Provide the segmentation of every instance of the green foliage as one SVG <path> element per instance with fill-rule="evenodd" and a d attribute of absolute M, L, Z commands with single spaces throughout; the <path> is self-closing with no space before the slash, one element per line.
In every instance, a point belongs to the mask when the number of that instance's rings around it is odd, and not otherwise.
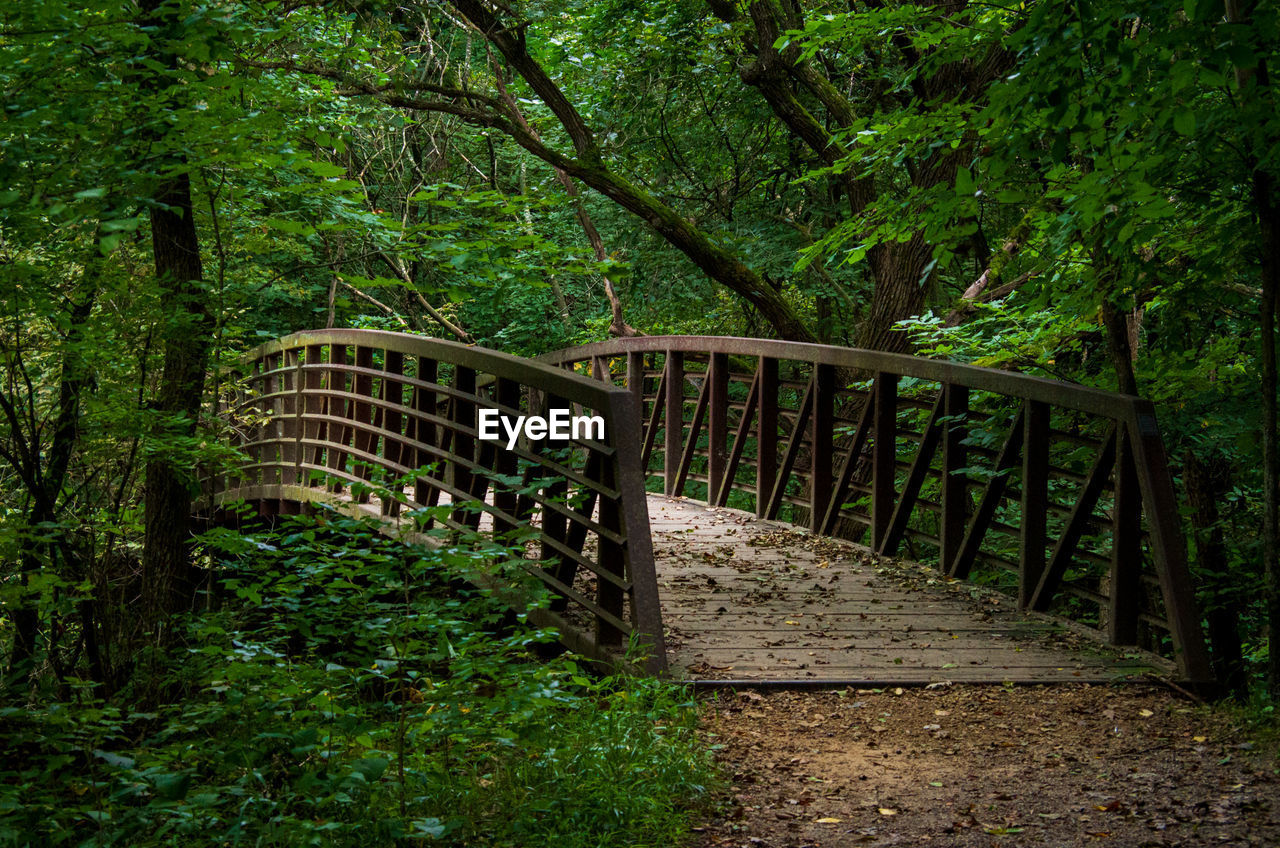
<path fill-rule="evenodd" d="M 219 531 L 206 537 L 207 565 L 214 578 L 208 610 L 190 620 L 164 683 L 165 699 L 143 711 L 129 706 L 137 692 L 104 701 L 89 683 L 74 683 L 67 699 L 29 707 L 4 706 L 0 744 L 9 753 L 0 769 L 0 843 L 22 845 L 368 845 L 422 838 L 435 845 L 671 845 L 686 828 L 686 814 L 707 791 L 712 773 L 694 731 L 695 712 L 680 688 L 650 680 L 594 679 L 570 658 L 538 663 L 534 653 L 552 638 L 463 580 L 477 570 L 516 577 L 519 568 L 494 546 L 415 548 L 380 537 L 370 525 L 332 515 L 323 521 L 291 519 L 275 530 L 245 535 Z"/>

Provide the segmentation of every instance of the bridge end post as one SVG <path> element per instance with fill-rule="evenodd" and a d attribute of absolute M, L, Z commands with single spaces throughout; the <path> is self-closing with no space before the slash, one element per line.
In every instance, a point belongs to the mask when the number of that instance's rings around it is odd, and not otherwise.
<path fill-rule="evenodd" d="M 1185 538 L 1182 531 L 1172 477 L 1152 405 L 1147 401 L 1136 401 L 1123 429 L 1128 431 L 1134 468 L 1141 493 L 1143 509 L 1147 516 L 1150 541 L 1177 663 L 1184 677 L 1192 683 L 1210 686 L 1214 685 L 1214 677 L 1195 599 L 1195 590 L 1190 571 Z"/>
<path fill-rule="evenodd" d="M 668 664 L 645 485 L 645 470 L 641 462 L 641 407 L 631 394 L 613 396 L 610 401 L 610 415 L 613 433 L 611 440 L 616 450 L 610 462 L 618 496 L 617 519 L 619 526 L 612 528 L 626 540 L 621 550 L 623 574 L 630 586 L 631 620 L 636 638 L 648 652 L 645 662 L 645 670 L 656 675 L 666 672 Z"/>

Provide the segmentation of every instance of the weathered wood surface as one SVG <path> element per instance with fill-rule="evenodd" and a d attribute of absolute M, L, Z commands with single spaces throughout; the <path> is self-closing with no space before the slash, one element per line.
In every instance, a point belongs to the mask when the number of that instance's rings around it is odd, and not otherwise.
<path fill-rule="evenodd" d="M 1169 674 L 1171 665 L 1154 655 L 1111 651 L 1042 614 L 1018 612 L 1016 599 L 979 589 L 917 564 L 879 557 L 864 547 L 812 535 L 778 522 L 758 521 L 748 513 L 650 494 L 649 507 L 670 668 L 675 676 L 698 680 L 848 681 L 887 685 L 927 682 L 1099 682 L 1149 673 Z"/>
<path fill-rule="evenodd" d="M 682 640 L 679 661 L 694 675 L 752 674 L 799 681 L 826 679 L 1096 679 L 1130 671 L 1133 664 L 1064 652 L 1059 638 L 1013 608 L 1073 614 L 1103 641 L 1167 652 L 1186 681 L 1211 679 L 1167 465 L 1150 405 L 1141 399 L 970 366 L 856 350 L 748 339 L 649 337 L 564 351 L 537 362 L 439 340 L 377 331 L 335 329 L 294 334 L 253 350 L 223 418 L 248 461 L 210 476 L 208 510 L 243 499 L 268 515 L 300 511 L 319 500 L 372 508 L 390 525 L 408 511 L 452 532 L 533 533 L 524 568 L 558 597 L 539 617 L 571 649 L 613 665 L 628 644 L 649 645 L 647 670 L 666 670 L 665 631 Z M 603 418 L 605 436 L 544 442 L 522 437 L 511 451 L 479 439 L 478 409 L 522 415 L 569 408 Z M 669 561 L 659 590 L 645 489 L 660 476 L 665 493 L 752 509 L 757 519 L 801 522 L 820 537 L 769 539 L 769 524 L 688 504 L 657 504 Z M 1012 580 L 1018 593 L 985 611 L 956 605 L 973 593 L 954 579 Z M 922 572 L 918 563 L 878 568 L 868 550 L 844 546 L 840 538 L 870 541 L 878 553 L 941 563 L 939 572 Z"/>
<path fill-rule="evenodd" d="M 879 554 L 940 563 L 942 572 L 982 584 L 1013 579 L 1019 608 L 1070 616 L 1100 631 L 1102 640 L 1114 646 L 1141 646 L 1175 660 L 1183 680 L 1208 683 L 1213 677 L 1196 603 L 1174 486 L 1152 405 L 1141 398 L 1004 371 L 889 353 L 770 340 L 719 337 L 647 336 L 601 342 L 550 353 L 538 358 L 633 392 L 640 406 L 644 432 L 641 458 L 650 485 L 661 479 L 664 494 L 750 510 L 759 518 L 793 522 L 822 535 L 867 544 Z"/>

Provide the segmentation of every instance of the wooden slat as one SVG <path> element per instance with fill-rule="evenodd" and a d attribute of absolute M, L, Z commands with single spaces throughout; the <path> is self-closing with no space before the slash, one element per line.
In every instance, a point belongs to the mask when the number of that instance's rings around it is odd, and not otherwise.
<path fill-rule="evenodd" d="M 1029 605 L 1032 609 L 1043 610 L 1048 608 L 1085 529 L 1085 518 L 1091 514 L 1096 506 L 1105 481 L 1110 474 L 1115 462 L 1117 430 L 1113 427 L 1102 447 L 1090 471 L 1073 508 L 1072 515 L 1057 541 L 1052 555 L 1031 596 Z"/>
<path fill-rule="evenodd" d="M 871 393 L 866 396 L 853 439 L 845 450 L 840 470 L 833 487 L 833 495 L 828 505 L 826 516 L 823 523 L 823 533 L 830 534 L 835 532 L 838 518 L 845 517 L 842 505 L 848 495 L 856 488 L 852 481 L 862 459 L 862 452 L 874 422 L 875 394 Z"/>
<path fill-rule="evenodd" d="M 697 451 L 697 444 L 706 416 L 709 399 L 709 380 L 704 377 L 698 393 L 693 413 L 681 453 L 679 466 L 672 494 L 679 494 L 683 492 L 693 457 Z"/>
<path fill-rule="evenodd" d="M 372 425 L 372 408 L 367 399 L 372 397 L 373 377 L 367 373 L 358 373 L 353 376 L 353 385 L 352 392 L 361 399 L 350 402 L 349 407 L 352 420 L 362 425 Z M 352 428 L 352 446 L 355 451 L 367 455 L 375 452 L 377 445 L 376 431 L 367 426 Z M 371 372 L 374 352 L 373 348 L 366 346 L 357 346 L 355 350 L 355 366 Z M 372 468 L 366 463 L 357 466 L 356 473 L 359 478 L 365 481 L 370 481 L 372 477 Z M 357 502 L 368 503 L 370 493 L 363 491 L 356 495 Z"/>
<path fill-rule="evenodd" d="M 741 464 L 746 445 L 752 431 L 752 424 L 758 404 L 761 377 L 758 369 L 749 389 L 747 398 L 743 406 L 738 426 L 727 461 L 723 479 L 720 487 L 711 503 L 717 506 L 727 505 L 729 493 L 733 490 L 737 472 Z"/>
<path fill-rule="evenodd" d="M 325 449 L 326 465 L 331 471 L 341 471 L 345 469 L 345 453 L 337 446 L 349 444 L 349 429 L 341 425 L 331 425 L 326 440 L 332 447 Z M 346 375 L 338 366 L 328 370 L 325 388 L 330 392 L 346 390 Z M 345 403 L 331 396 L 326 402 L 325 413 L 338 419 L 347 417 Z M 331 344 L 329 348 L 329 363 L 334 366 L 345 365 L 346 349 L 345 345 Z"/>
<path fill-rule="evenodd" d="M 625 563 L 625 548 L 601 536 L 598 540 L 598 560 L 600 573 L 610 575 L 618 581 L 600 579 L 597 583 L 597 603 L 614 618 L 621 619 L 625 617 L 626 593 L 621 589 L 627 578 Z M 596 616 L 596 639 L 599 644 L 620 647 L 627 632 L 612 625 L 610 617 Z M 610 501 L 600 503 L 600 523 L 616 533 L 624 530 L 619 503 Z M 598 461 L 596 467 L 601 482 L 610 487 L 616 486 L 616 470 L 613 462 Z M 584 513 L 590 516 L 590 507 Z"/>
<path fill-rule="evenodd" d="M 496 452 L 493 465 L 496 477 L 493 483 L 494 504 L 505 512 L 513 515 L 517 513 L 518 497 L 515 487 L 501 478 L 513 478 L 519 473 L 518 457 L 514 452 L 503 449 Z M 520 400 L 520 385 L 511 379 L 499 377 L 495 389 L 496 400 L 501 405 L 518 407 Z M 499 521 L 495 519 L 495 531 L 500 534 L 516 530 L 518 525 L 513 522 Z"/>
<path fill-rule="evenodd" d="M 322 439 L 324 425 L 314 421 L 310 416 L 324 411 L 325 400 L 317 394 L 307 394 L 299 401 L 304 418 L 301 434 L 303 438 Z M 304 369 L 300 385 L 304 392 L 311 389 L 314 393 L 322 390 L 325 378 L 323 372 Z M 324 347 L 320 345 L 311 345 L 305 348 L 304 365 L 320 364 L 324 357 Z M 322 460 L 322 451 L 316 448 L 316 454 L 310 457 L 300 454 L 300 461 L 309 461 L 319 464 Z M 306 479 L 300 479 L 299 483 L 306 483 Z"/>
<path fill-rule="evenodd" d="M 641 456 L 642 468 L 648 469 L 652 454 L 659 422 L 663 413 L 666 395 L 666 375 L 664 371 L 658 382 L 656 393 L 653 398 L 651 414 L 645 426 Z M 639 408 L 643 411 L 643 403 Z"/>
<path fill-rule="evenodd" d="M 967 578 L 1007 485 L 1008 473 L 1017 463 L 1024 437 L 1024 412 L 1019 410 L 996 460 L 993 476 L 988 483 L 967 529 L 956 558 L 948 567 L 947 574 L 958 579 Z"/>
<path fill-rule="evenodd" d="M 812 408 L 813 396 L 813 380 L 811 379 L 800 402 L 793 428 L 781 465 L 778 469 L 773 488 L 764 513 L 765 518 L 773 519 L 777 517 L 789 478 L 798 456 Z"/>
<path fill-rule="evenodd" d="M 382 454 L 387 460 L 402 465 L 406 464 L 404 454 L 406 450 L 403 441 L 397 438 L 403 432 L 404 422 L 404 384 L 394 379 L 403 374 L 404 357 L 402 353 L 393 350 L 384 352 L 384 370 L 386 374 L 380 386 L 380 399 L 388 405 L 381 416 L 381 426 L 384 432 Z M 383 514 L 389 516 L 399 516 L 402 504 L 393 499 L 383 498 L 381 503 Z M 396 475 L 388 470 L 382 481 L 382 485 L 389 489 L 393 488 Z"/>
<path fill-rule="evenodd" d="M 922 485 L 925 480 L 942 434 L 941 420 L 945 403 L 945 394 L 941 392 L 936 400 L 919 449 L 906 478 L 903 489 L 897 500 L 891 520 L 878 549 L 880 555 L 893 556 L 907 531 L 910 518 Z"/>
<path fill-rule="evenodd" d="M 473 433 L 476 423 L 476 403 L 453 396 L 450 400 L 451 413 L 450 420 L 459 426 L 450 429 L 451 446 L 450 452 L 462 459 L 474 461 L 476 441 L 472 435 L 460 428 L 469 428 Z M 451 460 L 448 464 L 449 480 L 456 489 L 472 493 L 475 480 L 470 466 Z M 453 386 L 461 392 L 474 395 L 476 388 L 477 371 L 470 368 L 455 365 Z M 454 521 L 464 522 L 465 516 L 456 511 L 453 516 Z"/>

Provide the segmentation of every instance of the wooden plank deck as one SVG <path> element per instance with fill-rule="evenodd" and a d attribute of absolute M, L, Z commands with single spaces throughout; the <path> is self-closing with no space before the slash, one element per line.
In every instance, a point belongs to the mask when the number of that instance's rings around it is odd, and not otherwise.
<path fill-rule="evenodd" d="M 1015 600 L 959 581 L 949 581 L 930 568 L 915 563 L 878 557 L 867 548 L 811 535 L 782 523 L 758 521 L 742 511 L 711 508 L 693 501 L 650 494 L 649 508 L 669 657 L 674 675 L 697 681 L 783 681 L 816 685 L 824 681 L 882 685 L 954 682 L 1104 682 L 1150 673 L 1169 674 L 1173 666 L 1153 655 L 1112 651 L 1046 615 L 1018 612 Z"/>

